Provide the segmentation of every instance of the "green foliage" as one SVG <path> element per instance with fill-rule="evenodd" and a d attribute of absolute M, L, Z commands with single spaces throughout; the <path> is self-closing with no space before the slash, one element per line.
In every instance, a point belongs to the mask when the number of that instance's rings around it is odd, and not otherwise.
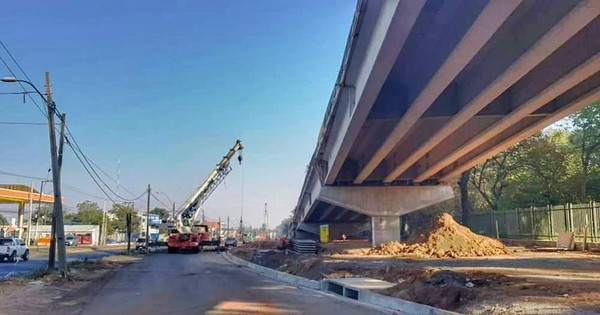
<path fill-rule="evenodd" d="M 282 220 L 282 222 L 277 226 L 275 231 L 280 235 L 287 235 L 289 227 L 290 224 L 292 220 L 292 216 L 290 216 Z"/>
<path fill-rule="evenodd" d="M 102 208 L 95 202 L 87 200 L 83 202 L 76 205 L 77 213 L 69 215 L 70 222 L 82 224 L 98 225 L 103 229 L 103 218 L 104 214 Z M 107 231 L 107 234 L 111 234 L 114 230 L 109 223 Z M 67 218 L 65 215 L 65 222 L 67 222 Z"/>
<path fill-rule="evenodd" d="M 1 213 L 0 215 L 0 225 L 8 225 L 9 223 L 9 222 Z"/>
<path fill-rule="evenodd" d="M 110 210 L 110 214 L 114 216 L 114 220 L 111 220 L 111 227 L 115 230 L 122 232 L 126 232 L 126 217 L 128 213 L 132 213 L 132 231 L 138 231 L 140 224 L 140 219 L 132 206 L 121 204 L 114 204 L 112 209 Z"/>
<path fill-rule="evenodd" d="M 32 215 L 32 222 L 37 222 L 38 219 L 40 225 L 45 225 L 50 224 L 52 216 L 53 208 L 52 206 L 47 204 L 43 204 L 39 209 L 34 210 L 34 211 Z"/>
<path fill-rule="evenodd" d="M 99 207 L 97 203 L 87 200 L 82 203 L 77 204 L 77 216 L 79 220 L 82 224 L 102 225 L 103 217 L 103 210 Z"/>
<path fill-rule="evenodd" d="M 494 156 L 484 163 L 472 169 L 470 174 L 469 197 L 475 211 L 483 211 L 491 209 L 515 208 L 583 202 L 600 199 L 600 103 L 594 103 L 567 118 L 562 126 L 554 127 L 523 141 L 511 148 Z"/>
<path fill-rule="evenodd" d="M 167 219 L 168 218 L 170 214 L 167 210 L 163 208 L 155 207 L 154 209 L 150 210 L 150 213 L 153 214 L 157 214 L 159 215 L 161 220 Z"/>

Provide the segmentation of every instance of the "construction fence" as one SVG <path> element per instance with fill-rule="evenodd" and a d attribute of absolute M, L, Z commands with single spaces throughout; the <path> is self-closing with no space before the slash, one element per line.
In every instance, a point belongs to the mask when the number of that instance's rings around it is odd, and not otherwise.
<path fill-rule="evenodd" d="M 475 232 L 493 237 L 498 237 L 502 239 L 516 239 L 539 240 L 556 241 L 559 233 L 568 232 L 574 232 L 576 241 L 583 241 L 587 236 L 587 242 L 600 243 L 600 203 L 592 202 L 583 204 L 571 204 L 540 207 L 533 207 L 517 209 L 510 209 L 480 213 L 475 213 L 470 216 L 469 228 Z"/>

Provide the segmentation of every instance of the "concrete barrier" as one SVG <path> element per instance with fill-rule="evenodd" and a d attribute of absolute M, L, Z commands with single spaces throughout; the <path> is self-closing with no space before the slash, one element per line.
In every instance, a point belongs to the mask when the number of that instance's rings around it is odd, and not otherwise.
<path fill-rule="evenodd" d="M 320 281 L 312 280 L 282 272 L 266 267 L 258 265 L 232 255 L 228 252 L 224 252 L 223 255 L 226 260 L 236 265 L 246 267 L 266 277 L 296 286 L 328 293 L 329 296 L 337 296 L 344 300 L 350 301 L 382 310 L 388 311 L 394 314 L 400 313 L 410 315 L 454 315 L 459 313 L 449 311 L 429 306 L 376 293 L 366 289 L 355 288 L 350 286 L 344 287 L 342 285 L 336 284 L 341 287 L 337 290 L 331 288 L 329 279 L 325 279 Z"/>

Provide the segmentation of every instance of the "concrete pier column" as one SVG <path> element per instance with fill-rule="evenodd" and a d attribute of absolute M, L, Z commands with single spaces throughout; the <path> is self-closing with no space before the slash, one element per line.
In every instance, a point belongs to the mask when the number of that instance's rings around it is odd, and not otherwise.
<path fill-rule="evenodd" d="M 19 203 L 18 207 L 17 220 L 17 236 L 18 238 L 22 238 L 23 232 L 23 226 L 24 214 L 25 204 L 23 203 Z"/>
<path fill-rule="evenodd" d="M 387 242 L 394 240 L 400 241 L 400 216 L 371 216 L 372 234 L 372 246 L 374 247 Z"/>

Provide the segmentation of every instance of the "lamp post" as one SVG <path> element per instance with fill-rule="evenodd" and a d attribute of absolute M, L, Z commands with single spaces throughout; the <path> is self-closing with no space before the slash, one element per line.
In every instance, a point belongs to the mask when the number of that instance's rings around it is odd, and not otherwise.
<path fill-rule="evenodd" d="M 6 77 L 0 78 L 0 81 L 10 83 L 24 83 L 32 87 L 46 103 L 47 107 L 47 115 L 49 131 L 52 178 L 54 193 L 54 199 L 53 220 L 56 227 L 55 234 L 50 237 L 55 237 L 58 251 L 58 264 L 59 272 L 63 277 L 67 277 L 66 250 L 64 240 L 64 229 L 61 188 L 60 169 L 57 144 L 55 135 L 54 118 L 56 111 L 56 105 L 52 99 L 50 79 L 50 75 L 47 71 L 45 74 L 46 92 L 46 96 L 40 92 L 34 84 L 28 81 L 18 79 L 14 77 Z M 54 267 L 54 259 L 51 254 L 54 251 L 50 250 L 50 257 L 48 265 L 48 269 L 52 271 Z M 60 119 L 63 120 L 63 115 Z"/>

